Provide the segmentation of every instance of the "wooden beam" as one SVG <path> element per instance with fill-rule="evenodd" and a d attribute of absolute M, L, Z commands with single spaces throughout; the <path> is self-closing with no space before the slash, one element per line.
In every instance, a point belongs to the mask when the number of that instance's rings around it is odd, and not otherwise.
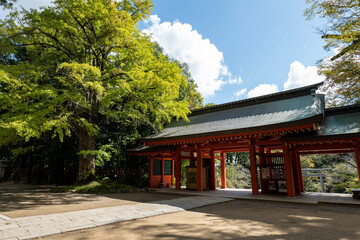
<path fill-rule="evenodd" d="M 255 141 L 255 145 L 258 146 L 276 146 L 281 147 L 281 142 L 278 137 L 277 139 L 267 140 L 263 140 L 259 139 Z"/>
<path fill-rule="evenodd" d="M 151 155 L 147 158 L 149 158 L 149 172 L 148 176 L 149 176 L 148 180 L 148 184 L 149 188 L 151 187 L 152 177 L 153 162 L 153 158 Z"/>
<path fill-rule="evenodd" d="M 174 186 L 174 178 L 175 172 L 174 174 L 175 166 L 175 161 L 172 159 L 171 158 L 172 168 L 171 183 L 170 182 L 171 186 Z"/>
<path fill-rule="evenodd" d="M 167 151 L 163 151 L 149 152 L 142 152 L 138 153 L 134 152 L 130 152 L 129 155 L 133 156 L 148 155 L 155 155 L 160 154 L 158 155 L 166 154 L 166 156 L 171 157 L 172 157 L 175 152 L 169 151 L 165 150 Z"/>
<path fill-rule="evenodd" d="M 202 170 L 203 166 L 202 155 L 201 145 L 199 143 L 197 146 L 197 191 L 203 191 L 203 181 Z"/>
<path fill-rule="evenodd" d="M 225 142 L 227 143 L 220 144 L 216 143 L 218 144 L 210 144 L 207 146 L 203 146 L 202 150 L 214 150 L 218 149 L 235 148 L 235 149 L 238 148 L 246 147 L 249 145 L 242 143 L 231 143 Z"/>
<path fill-rule="evenodd" d="M 246 148 L 237 148 L 225 149 L 221 149 L 221 151 L 226 152 L 224 153 L 237 152 L 248 152 L 248 146 L 247 144 Z"/>
<path fill-rule="evenodd" d="M 264 152 L 264 148 L 263 147 L 259 147 L 258 153 L 257 153 L 259 157 L 259 164 L 261 165 L 265 164 Z M 261 192 L 263 193 L 265 192 L 264 188 L 265 190 L 265 182 L 262 176 L 261 170 L 260 172 L 260 180 Z"/>
<path fill-rule="evenodd" d="M 225 156 L 225 152 L 221 152 L 221 188 L 226 188 L 226 171 Z"/>
<path fill-rule="evenodd" d="M 356 141 L 352 140 L 335 140 L 337 141 L 330 140 L 326 140 L 328 141 L 323 141 L 319 142 L 309 141 L 298 143 L 291 143 L 291 147 L 293 150 L 298 152 L 303 151 L 312 151 L 316 150 L 320 151 L 322 150 L 326 151 L 326 150 L 330 151 L 335 150 L 350 150 L 356 147 Z"/>
<path fill-rule="evenodd" d="M 179 146 L 178 145 L 176 152 L 175 159 L 176 167 L 175 171 L 176 169 L 175 179 L 176 177 L 176 184 L 175 189 L 177 190 L 181 190 L 181 151 Z"/>
<path fill-rule="evenodd" d="M 249 147 L 250 165 L 251 178 L 252 188 L 252 194 L 254 195 L 258 195 L 259 193 L 258 184 L 257 173 L 256 158 L 254 141 L 253 140 L 249 140 Z"/>
<path fill-rule="evenodd" d="M 210 174 L 209 178 L 210 182 L 210 190 L 216 190 L 216 185 L 215 168 L 215 155 L 214 151 L 211 151 L 210 154 L 211 155 L 210 162 Z"/>
<path fill-rule="evenodd" d="M 160 183 L 163 183 L 164 181 L 164 159 L 161 159 L 161 176 Z"/>
<path fill-rule="evenodd" d="M 357 167 L 358 174 L 359 180 L 360 183 L 360 143 L 358 142 L 357 141 L 357 146 L 354 150 L 355 156 L 355 160 Z"/>
<path fill-rule="evenodd" d="M 195 166 L 195 160 L 194 153 L 192 150 L 191 155 L 190 162 L 190 166 Z"/>
<path fill-rule="evenodd" d="M 276 157 L 283 156 L 283 153 L 281 152 L 277 153 L 263 153 L 261 154 L 262 156 L 267 157 Z M 260 155 L 259 153 L 255 153 L 256 155 Z"/>
<path fill-rule="evenodd" d="M 304 193 L 305 191 L 304 186 L 302 173 L 301 160 L 300 155 L 297 153 L 295 153 L 295 160 L 297 165 L 298 171 L 298 173 L 299 177 L 298 175 L 299 180 L 300 192 Z"/>
<path fill-rule="evenodd" d="M 333 150 L 320 150 L 304 151 L 299 151 L 296 153 L 304 155 L 317 154 L 327 154 L 344 153 L 349 153 L 354 152 L 354 149 L 337 149 Z"/>
<path fill-rule="evenodd" d="M 292 167 L 293 172 L 294 186 L 295 190 L 295 194 L 301 194 L 300 179 L 298 179 L 303 177 L 301 175 L 300 177 L 301 171 L 301 167 L 299 170 L 299 166 L 296 161 L 296 153 L 290 149 L 290 156 Z"/>
<path fill-rule="evenodd" d="M 356 144 L 356 142 L 358 138 L 338 138 L 336 139 L 314 139 L 306 140 L 308 139 L 302 140 L 294 141 L 290 141 L 287 143 L 293 145 L 295 144 L 297 145 L 306 144 L 304 143 L 312 145 L 317 144 L 322 145 L 320 144 L 324 144 L 349 143 Z"/>
<path fill-rule="evenodd" d="M 283 151 L 284 161 L 285 173 L 286 177 L 287 191 L 288 197 L 295 197 L 295 191 L 293 174 L 291 160 L 288 144 L 287 143 L 283 143 Z"/>

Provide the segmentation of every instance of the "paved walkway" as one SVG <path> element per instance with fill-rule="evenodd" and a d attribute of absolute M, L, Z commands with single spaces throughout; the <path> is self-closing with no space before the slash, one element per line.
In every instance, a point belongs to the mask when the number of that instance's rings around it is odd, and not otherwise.
<path fill-rule="evenodd" d="M 294 197 L 289 197 L 285 194 L 266 194 L 252 195 L 251 189 L 229 189 L 231 188 L 223 189 L 211 190 L 200 192 L 195 191 L 191 190 L 182 189 L 181 191 L 175 190 L 175 188 L 152 188 L 151 190 L 155 192 L 164 193 L 170 193 L 183 194 L 184 196 L 189 195 L 207 196 L 229 198 L 234 199 L 267 201 L 278 202 L 296 203 L 305 204 L 330 204 L 345 205 L 357 207 L 360 207 L 360 200 L 353 199 L 351 194 L 327 193 L 319 193 L 315 192 L 303 193 Z"/>
<path fill-rule="evenodd" d="M 25 239 L 29 239 L 66 232 L 95 227 L 115 223 L 142 218 L 182 211 L 213 204 L 231 201 L 231 198 L 226 198 L 206 196 L 193 196 L 169 200 L 146 203 L 141 203 L 133 205 L 126 205 L 111 207 L 94 209 L 54 214 L 15 218 L 10 218 L 0 214 L 0 239 L 14 240 Z"/>

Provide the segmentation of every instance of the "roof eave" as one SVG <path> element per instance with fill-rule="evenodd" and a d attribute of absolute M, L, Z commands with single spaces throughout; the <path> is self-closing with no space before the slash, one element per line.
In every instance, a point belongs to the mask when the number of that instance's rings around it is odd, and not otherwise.
<path fill-rule="evenodd" d="M 157 138 L 147 138 L 145 137 L 140 139 L 143 143 L 164 142 L 172 141 L 185 140 L 197 138 L 216 137 L 224 135 L 238 134 L 242 134 L 247 133 L 251 134 L 255 132 L 264 131 L 274 130 L 275 131 L 282 128 L 293 127 L 311 124 L 320 123 L 323 117 L 322 113 L 308 118 L 295 121 L 275 124 L 262 126 L 258 127 L 245 128 L 214 132 L 198 134 L 194 134 L 190 135 L 173 137 L 165 138 L 167 137 Z"/>

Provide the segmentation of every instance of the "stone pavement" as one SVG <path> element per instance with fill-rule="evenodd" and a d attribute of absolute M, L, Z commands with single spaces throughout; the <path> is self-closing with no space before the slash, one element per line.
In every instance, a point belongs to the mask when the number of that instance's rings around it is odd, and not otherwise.
<path fill-rule="evenodd" d="M 78 211 L 45 215 L 41 215 L 28 217 L 10 218 L 0 214 L 0 239 L 14 240 L 29 239 L 66 232 L 78 230 L 131 220 L 187 210 L 208 205 L 230 201 L 233 199 L 227 198 L 204 196 L 194 196 L 148 203 L 141 203 L 133 205 L 126 205 Z"/>
<path fill-rule="evenodd" d="M 180 191 L 174 189 L 176 188 L 152 188 L 151 191 L 160 193 L 165 194 L 165 193 L 172 194 L 183 194 L 184 196 L 189 195 L 218 197 L 245 200 L 269 201 L 274 202 L 294 203 L 297 204 L 310 204 L 314 205 L 321 204 L 328 204 L 345 206 L 360 207 L 360 200 L 356 199 L 353 199 L 351 194 L 328 193 L 310 192 L 303 193 L 294 197 L 289 197 L 285 194 L 266 194 L 252 195 L 251 189 L 228 189 L 230 188 L 223 189 L 211 190 L 200 192 L 183 189 Z"/>

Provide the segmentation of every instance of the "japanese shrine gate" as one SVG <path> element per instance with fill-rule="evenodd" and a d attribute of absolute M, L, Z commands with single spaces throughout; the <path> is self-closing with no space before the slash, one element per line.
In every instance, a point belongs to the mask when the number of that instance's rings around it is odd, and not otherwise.
<path fill-rule="evenodd" d="M 300 154 L 337 153 L 354 152 L 359 176 L 360 178 L 360 105 L 354 105 L 337 108 L 325 109 L 324 95 L 315 93 L 320 83 L 305 87 L 254 98 L 212 106 L 194 110 L 188 117 L 190 121 L 181 120 L 173 122 L 159 133 L 141 139 L 145 145 L 129 151 L 134 155 L 149 155 L 149 187 L 158 187 L 162 185 L 174 185 L 174 165 L 175 167 L 176 189 L 180 191 L 181 160 L 190 159 L 190 166 L 196 166 L 196 181 L 197 191 L 202 191 L 207 188 L 203 186 L 204 176 L 203 166 L 206 161 L 208 168 L 208 186 L 209 190 L 215 190 L 215 159 L 219 159 L 221 163 L 221 187 L 226 188 L 225 152 L 249 152 L 252 189 L 252 195 L 259 194 L 259 184 L 263 193 L 280 192 L 286 192 L 290 198 L 304 191 L 304 187 L 300 161 Z M 258 177 L 258 167 L 260 176 Z"/>

